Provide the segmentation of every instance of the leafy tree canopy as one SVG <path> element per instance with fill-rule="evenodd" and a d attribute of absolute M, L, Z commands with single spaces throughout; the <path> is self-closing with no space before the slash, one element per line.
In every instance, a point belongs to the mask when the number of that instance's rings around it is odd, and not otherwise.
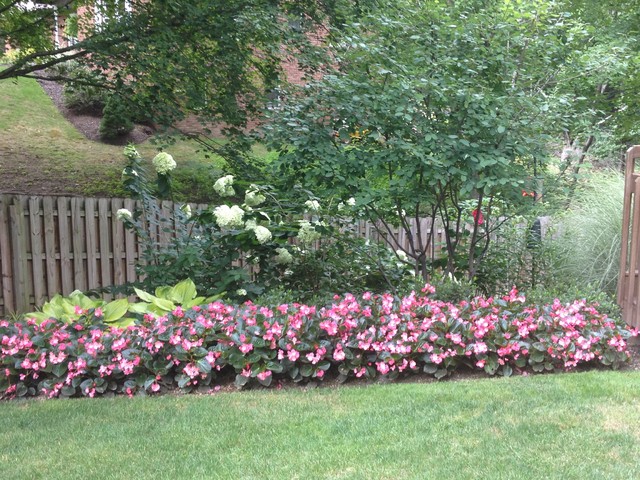
<path fill-rule="evenodd" d="M 12 0 L 0 0 L 0 39 L 5 39 L 21 53 L 14 62 L 0 72 L 0 80 L 22 76 L 40 78 L 44 69 L 74 59 L 89 67 L 92 74 L 85 78 L 69 78 L 65 80 L 97 84 L 113 91 L 126 102 L 127 108 L 150 113 L 156 123 L 170 125 L 188 113 L 196 113 L 206 120 L 220 120 L 232 127 L 241 128 L 253 114 L 263 106 L 264 94 L 278 85 L 283 59 L 295 57 L 303 69 L 313 70 L 327 60 L 318 40 L 329 35 L 331 25 L 354 12 L 358 4 L 344 0 L 212 0 L 177 1 L 173 0 L 66 0 L 31 2 Z M 76 12 L 79 42 L 69 47 L 55 47 L 52 31 L 55 12 L 61 16 Z"/>
<path fill-rule="evenodd" d="M 397 2 L 396 8 L 364 17 L 347 29 L 336 47 L 336 71 L 308 87 L 284 105 L 276 123 L 268 127 L 268 134 L 282 154 L 277 164 L 281 174 L 311 186 L 321 186 L 325 193 L 347 198 L 354 195 L 374 218 L 399 224 L 413 242 L 409 254 L 426 277 L 427 243 L 423 240 L 434 232 L 419 232 L 412 240 L 411 223 L 418 226 L 420 217 L 444 218 L 447 233 L 448 271 L 454 271 L 458 246 L 464 233 L 461 223 L 471 217 L 461 205 L 472 198 L 477 218 L 467 258 L 471 277 L 481 229 L 477 211 L 484 211 L 486 218 L 497 205 L 499 197 L 514 204 L 531 176 L 533 163 L 545 159 L 553 100 L 547 95 L 558 73 L 563 70 L 585 32 L 581 25 L 550 1 L 519 2 L 470 0 L 457 2 Z"/>

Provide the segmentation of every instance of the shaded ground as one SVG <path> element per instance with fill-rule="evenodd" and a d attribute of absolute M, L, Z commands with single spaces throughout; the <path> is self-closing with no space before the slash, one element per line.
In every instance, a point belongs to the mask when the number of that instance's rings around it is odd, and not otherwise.
<path fill-rule="evenodd" d="M 65 107 L 63 99 L 63 87 L 60 83 L 49 81 L 38 81 L 45 92 L 52 100 L 54 104 L 65 118 L 81 133 L 87 138 L 94 141 L 101 141 L 99 134 L 99 127 L 101 120 L 101 116 L 81 115 L 77 114 Z M 143 142 L 153 135 L 153 129 L 148 126 L 142 125 L 136 125 L 133 131 L 119 139 L 115 144 L 124 145 L 131 143 L 138 144 Z"/>

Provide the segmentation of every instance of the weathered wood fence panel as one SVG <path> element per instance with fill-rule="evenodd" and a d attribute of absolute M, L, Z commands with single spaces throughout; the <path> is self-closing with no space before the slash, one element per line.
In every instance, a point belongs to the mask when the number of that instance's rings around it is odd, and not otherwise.
<path fill-rule="evenodd" d="M 42 304 L 57 293 L 67 295 L 77 289 L 85 291 L 139 280 L 135 266 L 142 255 L 142 246 L 133 232 L 124 228 L 123 224 L 117 217 L 117 211 L 122 207 L 131 211 L 141 206 L 131 199 L 30 196 L 5 194 L 0 196 L 0 317 L 16 312 L 27 312 Z M 166 244 L 172 240 L 173 225 L 164 224 L 159 216 L 163 214 L 167 215 L 179 206 L 169 202 L 161 202 L 155 210 L 157 218 L 150 224 L 151 240 Z M 193 209 L 201 209 L 207 206 L 191 204 Z"/>

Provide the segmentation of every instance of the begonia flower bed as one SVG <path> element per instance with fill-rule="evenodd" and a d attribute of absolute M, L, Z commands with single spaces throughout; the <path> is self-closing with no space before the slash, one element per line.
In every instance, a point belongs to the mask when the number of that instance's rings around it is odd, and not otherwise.
<path fill-rule="evenodd" d="M 156 394 L 177 389 L 188 392 L 196 389 L 213 388 L 234 378 L 238 387 L 252 384 L 273 385 L 275 379 L 289 379 L 297 382 L 320 381 L 329 374 L 341 381 L 354 378 L 396 377 L 425 373 L 441 379 L 462 368 L 479 370 L 491 375 L 574 369 L 581 365 L 600 365 L 617 367 L 629 359 L 628 339 L 639 333 L 618 321 L 598 312 L 597 307 L 580 300 L 566 306 L 557 301 L 545 306 L 528 305 L 525 298 L 514 289 L 505 297 L 478 297 L 469 302 L 448 303 L 433 299 L 434 289 L 428 284 L 422 291 L 400 298 L 387 294 L 335 297 L 333 305 L 321 307 L 287 303 L 271 308 L 248 303 L 238 306 L 217 302 L 184 310 L 179 307 L 169 315 L 157 318 L 147 315 L 139 325 L 119 329 L 97 322 L 92 311 L 72 324 L 52 319 L 39 324 L 32 320 L 14 322 L 0 321 L 0 398 L 10 398 L 41 395 L 47 397 L 95 396 L 108 393 L 133 394 Z"/>

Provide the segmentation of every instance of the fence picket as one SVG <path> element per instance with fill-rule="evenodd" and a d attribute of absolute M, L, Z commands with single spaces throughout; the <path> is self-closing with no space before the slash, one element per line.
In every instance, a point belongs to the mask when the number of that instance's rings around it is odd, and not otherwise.
<path fill-rule="evenodd" d="M 83 219 L 82 203 L 82 199 L 75 197 L 70 199 L 71 213 L 72 234 L 73 254 L 73 281 L 75 289 L 83 290 L 87 290 L 87 269 L 85 260 L 86 254 L 86 238 Z"/>
<path fill-rule="evenodd" d="M 13 278 L 11 241 L 10 232 L 9 207 L 11 203 L 11 196 L 7 195 L 0 195 L 0 260 L 1 274 L 0 281 L 2 285 L 1 291 L 2 295 L 2 306 L 5 313 L 16 312 L 16 306 L 14 300 L 14 295 Z"/>
<path fill-rule="evenodd" d="M 73 291 L 73 278 L 72 255 L 71 253 L 72 243 L 70 235 L 69 209 L 69 197 L 57 197 L 58 227 L 59 237 L 58 248 L 60 255 L 60 274 L 62 285 L 62 294 L 67 295 Z"/>
<path fill-rule="evenodd" d="M 42 211 L 40 208 L 40 198 L 32 196 L 29 200 L 29 214 L 31 245 L 34 297 L 35 305 L 40 307 L 45 301 L 47 296 L 44 265 L 45 263 L 45 252 L 43 240 L 45 236 L 42 226 Z"/>
<path fill-rule="evenodd" d="M 28 247 L 30 243 L 26 233 L 26 228 L 24 219 L 25 203 L 23 198 L 16 198 L 11 206 L 9 206 L 10 228 L 14 278 L 15 306 L 15 311 L 24 312 L 28 311 L 31 304 L 29 292 L 29 268 L 27 254 Z"/>

